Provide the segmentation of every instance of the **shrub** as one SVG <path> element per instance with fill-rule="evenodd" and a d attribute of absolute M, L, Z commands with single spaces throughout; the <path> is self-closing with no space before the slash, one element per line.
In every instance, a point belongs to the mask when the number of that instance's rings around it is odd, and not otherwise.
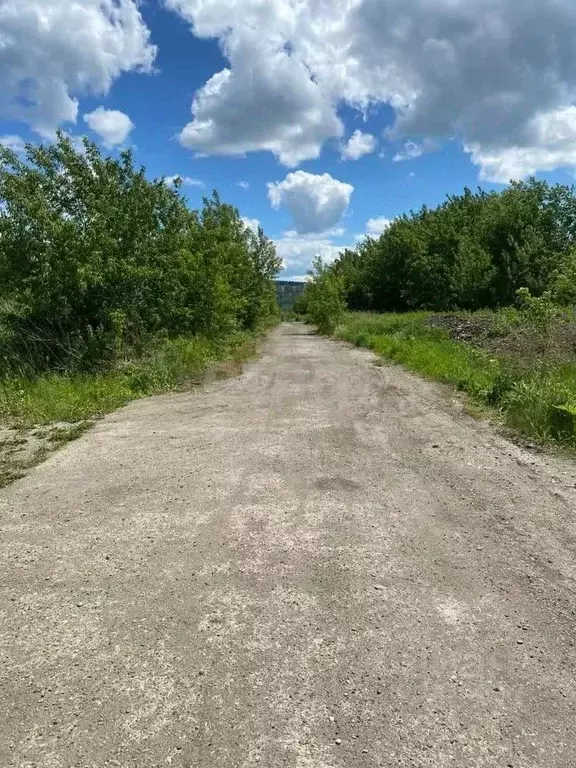
<path fill-rule="evenodd" d="M 517 290 L 516 295 L 520 305 L 522 321 L 541 336 L 547 338 L 555 324 L 561 319 L 562 311 L 553 301 L 550 291 L 546 291 L 539 297 L 532 296 L 528 288 L 523 287 Z"/>
<path fill-rule="evenodd" d="M 314 263 L 314 269 L 310 274 L 313 280 L 305 287 L 304 298 L 307 314 L 313 323 L 317 326 L 320 333 L 327 334 L 332 334 L 342 319 L 346 308 L 344 296 L 344 289 L 341 278 L 318 258 Z"/>
<path fill-rule="evenodd" d="M 434 210 L 425 206 L 396 218 L 378 238 L 366 238 L 351 249 L 345 249 L 330 268 L 342 278 L 348 309 L 386 312 L 403 312 L 421 309 L 437 311 L 495 309 L 514 304 L 516 291 L 525 285 L 533 296 L 540 296 L 547 290 L 553 291 L 553 299 L 563 304 L 576 302 L 576 264 L 573 245 L 576 240 L 576 196 L 572 187 L 531 179 L 524 182 L 515 182 L 501 192 L 465 189 L 462 194 L 451 196 Z"/>
<path fill-rule="evenodd" d="M 257 235 L 244 225 L 236 209 L 221 202 L 216 192 L 204 201 L 200 211 L 189 210 L 177 184 L 172 188 L 161 179 L 149 180 L 143 168 L 135 168 L 131 151 L 124 151 L 118 159 L 103 156 L 95 144 L 85 140 L 80 150 L 61 133 L 54 144 L 43 146 L 27 145 L 25 161 L 0 145 L 0 358 L 6 371 L 30 373 L 45 370 L 90 370 L 111 366 L 118 360 L 141 353 L 155 336 L 201 335 L 216 337 L 255 327 L 277 312 L 273 280 L 281 266 L 272 243 L 260 229 Z"/>

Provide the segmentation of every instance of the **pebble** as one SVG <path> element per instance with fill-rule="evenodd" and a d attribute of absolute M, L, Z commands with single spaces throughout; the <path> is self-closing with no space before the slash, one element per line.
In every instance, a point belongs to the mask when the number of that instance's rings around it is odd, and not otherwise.
<path fill-rule="evenodd" d="M 335 744 L 338 745 L 340 745 L 342 742 L 343 741 L 339 738 L 335 740 Z"/>

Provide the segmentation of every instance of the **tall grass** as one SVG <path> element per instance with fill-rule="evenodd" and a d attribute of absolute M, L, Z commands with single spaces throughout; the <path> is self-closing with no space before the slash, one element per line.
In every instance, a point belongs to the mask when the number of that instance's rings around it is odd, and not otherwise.
<path fill-rule="evenodd" d="M 199 337 L 186 337 L 159 341 L 152 345 L 141 359 L 122 361 L 114 370 L 92 373 L 53 373 L 36 376 L 10 376 L 0 379 L 0 421 L 22 427 L 57 422 L 75 422 L 98 417 L 119 407 L 134 399 L 180 387 L 189 382 L 199 381 L 205 370 L 223 361 L 244 359 L 253 352 L 255 335 L 248 332 L 239 332 L 222 339 L 212 340 Z"/>
<path fill-rule="evenodd" d="M 557 408 L 561 406 L 576 407 L 576 363 L 571 361 L 520 362 L 492 355 L 488 351 L 451 339 L 444 330 L 427 326 L 426 321 L 430 314 L 422 312 L 399 315 L 360 313 L 348 314 L 338 330 L 338 337 L 360 346 L 366 347 L 427 377 L 451 385 L 468 394 L 474 403 L 497 410 L 504 424 L 526 437 L 542 442 L 553 440 L 562 442 L 576 449 L 576 431 L 572 428 L 558 429 Z"/>

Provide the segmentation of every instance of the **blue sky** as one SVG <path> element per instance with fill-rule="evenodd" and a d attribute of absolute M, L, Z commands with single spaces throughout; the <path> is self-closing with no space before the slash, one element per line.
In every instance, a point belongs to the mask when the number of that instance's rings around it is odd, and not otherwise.
<path fill-rule="evenodd" d="M 3 73 L 0 95 L 0 140 L 18 150 L 21 141 L 47 140 L 59 126 L 74 136 L 86 133 L 112 154 L 129 145 L 151 176 L 182 176 L 183 190 L 193 207 L 214 188 L 252 224 L 260 222 L 286 262 L 285 277 L 302 277 L 316 253 L 328 259 L 365 234 L 378 234 L 394 216 L 423 204 L 433 205 L 466 186 L 500 188 L 507 179 L 534 175 L 571 184 L 576 166 L 576 69 L 573 52 L 576 29 L 576 4 L 571 0 L 542 0 L 538 4 L 501 0 L 284 0 L 29 0 L 4 0 L 0 6 L 0 69 Z"/>

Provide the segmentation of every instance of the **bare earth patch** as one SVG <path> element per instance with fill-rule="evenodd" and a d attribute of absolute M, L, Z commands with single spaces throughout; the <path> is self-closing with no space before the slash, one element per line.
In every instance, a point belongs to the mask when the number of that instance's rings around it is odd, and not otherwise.
<path fill-rule="evenodd" d="M 568 322 L 560 323 L 553 327 L 549 336 L 544 338 L 527 326 L 511 327 L 505 332 L 499 332 L 494 327 L 495 314 L 483 315 L 434 314 L 428 318 L 427 323 L 430 327 L 439 328 L 447 332 L 452 339 L 485 349 L 494 354 L 509 358 L 516 361 L 532 363 L 544 360 L 560 360 L 573 361 L 576 356 L 576 323 Z"/>

